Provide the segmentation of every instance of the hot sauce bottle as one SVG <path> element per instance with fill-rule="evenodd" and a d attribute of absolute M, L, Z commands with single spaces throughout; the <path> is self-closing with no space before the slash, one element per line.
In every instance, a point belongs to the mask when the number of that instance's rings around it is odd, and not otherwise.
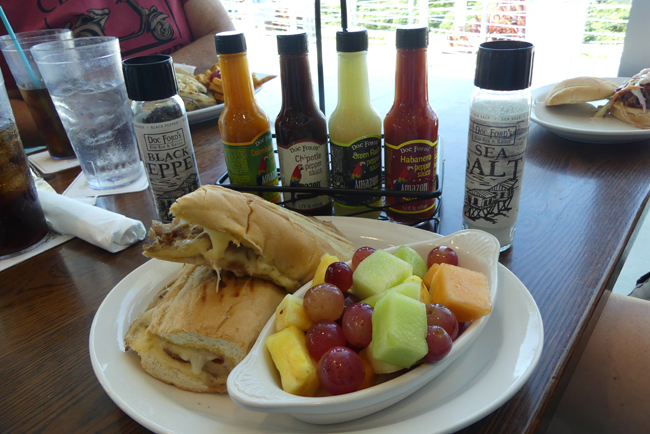
<path fill-rule="evenodd" d="M 396 37 L 397 56 L 396 69 L 396 83 L 394 103 L 384 119 L 385 155 L 385 181 L 387 190 L 415 192 L 430 192 L 436 189 L 435 180 L 437 164 L 438 128 L 438 118 L 428 101 L 427 64 L 428 27 L 398 27 Z M 407 203 L 390 207 L 387 213 L 396 220 L 409 221 L 409 217 L 430 218 L 435 211 L 435 199 L 420 199 L 404 197 L 386 197 L 387 205 L 400 201 L 409 201 Z"/>
<path fill-rule="evenodd" d="M 245 37 L 243 33 L 238 31 L 216 33 L 215 42 L 222 76 L 224 92 L 224 107 L 218 123 L 224 149 L 224 154 L 230 182 L 235 185 L 259 185 L 270 186 L 279 184 L 272 142 L 272 137 L 269 118 L 266 113 L 257 103 L 254 96 L 254 89 L 247 59 Z M 250 191 L 268 200 L 276 203 L 280 201 L 280 193 L 274 192 Z"/>
<path fill-rule="evenodd" d="M 344 31 L 337 31 L 336 41 L 338 54 L 338 103 L 329 120 L 329 130 L 332 164 L 332 182 L 334 188 L 363 189 L 379 189 L 381 185 L 381 119 L 370 101 L 367 58 L 368 42 L 367 29 L 351 28 Z M 382 196 L 348 195 L 339 195 L 334 198 L 335 215 L 347 215 L 370 209 L 365 205 L 382 206 Z M 359 215 L 360 217 L 377 218 L 381 211 L 373 211 Z"/>
<path fill-rule="evenodd" d="M 282 90 L 282 106 L 275 122 L 276 139 L 280 168 L 280 174 L 283 186 L 330 187 L 329 158 L 327 142 L 327 125 L 324 115 L 315 104 L 308 60 L 308 40 L 305 32 L 290 34 L 282 34 L 277 36 L 278 51 L 280 55 L 280 67 Z M 292 193 L 284 193 L 285 206 L 302 213 L 316 215 L 332 215 L 331 197 L 327 196 L 305 198 L 306 194 Z"/>

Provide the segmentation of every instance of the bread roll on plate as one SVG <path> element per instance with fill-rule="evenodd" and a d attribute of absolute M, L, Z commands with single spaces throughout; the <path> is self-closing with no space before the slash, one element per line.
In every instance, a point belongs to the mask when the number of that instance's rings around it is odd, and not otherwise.
<path fill-rule="evenodd" d="M 615 92 L 618 86 L 616 83 L 606 79 L 595 77 L 577 77 L 560 82 L 548 92 L 545 102 L 546 106 L 551 106 L 565 104 L 571 104 L 602 100 L 611 97 Z"/>
<path fill-rule="evenodd" d="M 178 199 L 170 208 L 175 218 L 169 225 L 154 221 L 148 235 L 154 241 L 144 247 L 144 255 L 164 260 L 208 266 L 216 270 L 230 270 L 239 276 L 250 275 L 269 280 L 293 293 L 312 278 L 324 253 L 337 256 L 340 261 L 348 261 L 354 253 L 355 246 L 332 225 L 311 217 L 307 217 L 267 201 L 258 196 L 208 184 Z"/>
<path fill-rule="evenodd" d="M 134 349 L 140 355 L 142 368 L 153 377 L 184 390 L 199 392 L 226 392 L 227 375 L 248 353 L 264 326 L 286 294 L 283 290 L 273 283 L 251 277 L 237 277 L 228 272 L 223 272 L 220 279 L 212 268 L 186 264 L 175 282 L 159 294 L 151 305 L 133 321 L 124 339 L 127 349 Z"/>

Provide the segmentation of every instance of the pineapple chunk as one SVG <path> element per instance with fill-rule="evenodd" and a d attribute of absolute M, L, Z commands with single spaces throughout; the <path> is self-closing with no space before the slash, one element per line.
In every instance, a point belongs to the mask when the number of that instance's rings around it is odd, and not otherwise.
<path fill-rule="evenodd" d="M 294 395 L 305 396 L 309 397 L 313 396 L 319 387 L 319 383 L 316 371 L 316 367 L 309 354 L 305 342 L 305 336 L 303 332 L 293 325 L 268 337 L 265 342 L 266 346 L 269 351 L 277 369 L 280 373 L 282 386 L 283 390 Z"/>
<path fill-rule="evenodd" d="M 424 284 L 424 282 L 421 278 L 416 275 L 411 276 L 405 280 L 405 282 L 412 281 L 419 282 L 420 284 L 420 296 L 419 301 L 425 304 L 430 304 L 430 296 L 428 287 Z"/>
<path fill-rule="evenodd" d="M 276 332 L 281 331 L 292 325 L 293 325 L 303 331 L 307 331 L 311 327 L 312 322 L 306 313 L 303 304 L 303 299 L 291 294 L 287 294 L 276 309 Z"/>
<path fill-rule="evenodd" d="M 313 286 L 324 283 L 325 274 L 329 265 L 335 262 L 339 262 L 338 257 L 325 253 L 321 258 L 319 265 L 314 275 L 312 285 Z"/>

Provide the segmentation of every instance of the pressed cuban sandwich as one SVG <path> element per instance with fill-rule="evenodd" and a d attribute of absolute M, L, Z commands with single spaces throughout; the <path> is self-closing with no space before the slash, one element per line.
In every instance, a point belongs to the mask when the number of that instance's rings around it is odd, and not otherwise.
<path fill-rule="evenodd" d="M 269 280 L 291 292 L 295 291 L 312 278 L 323 254 L 327 253 L 336 256 L 342 261 L 350 260 L 354 252 L 354 245 L 332 225 L 307 217 L 271 203 L 257 196 L 217 186 L 205 186 L 177 200 L 170 208 L 175 218 L 171 224 L 153 223 L 148 235 L 152 239 L 152 243 L 144 247 L 144 255 L 164 260 L 208 266 L 216 270 L 229 270 L 240 276 L 249 275 Z"/>
<path fill-rule="evenodd" d="M 246 356 L 263 327 L 285 295 L 285 291 L 273 283 L 252 277 L 238 277 L 229 272 L 222 272 L 220 280 L 212 268 L 194 265 L 186 265 L 177 279 L 157 296 L 150 306 L 133 321 L 124 339 L 127 349 L 134 349 L 140 355 L 142 368 L 155 378 L 182 389 L 197 392 L 225 392 L 228 373 Z"/>

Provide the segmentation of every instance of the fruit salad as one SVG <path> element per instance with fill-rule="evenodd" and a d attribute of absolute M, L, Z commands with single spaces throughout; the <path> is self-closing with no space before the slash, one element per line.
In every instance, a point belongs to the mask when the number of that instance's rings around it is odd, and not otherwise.
<path fill-rule="evenodd" d="M 421 363 L 437 363 L 450 352 L 454 341 L 471 322 L 492 312 L 487 277 L 483 274 L 458 266 L 458 257 L 453 249 L 445 246 L 436 247 L 424 258 L 408 246 L 401 246 L 393 254 L 366 246 L 357 249 L 349 265 L 330 255 L 324 255 L 311 285 L 302 298 L 289 294 L 277 307 L 275 320 L 276 332 L 266 338 L 265 344 L 280 375 L 283 391 L 302 396 L 342 395 L 373 386 L 386 374 L 396 375 Z"/>

